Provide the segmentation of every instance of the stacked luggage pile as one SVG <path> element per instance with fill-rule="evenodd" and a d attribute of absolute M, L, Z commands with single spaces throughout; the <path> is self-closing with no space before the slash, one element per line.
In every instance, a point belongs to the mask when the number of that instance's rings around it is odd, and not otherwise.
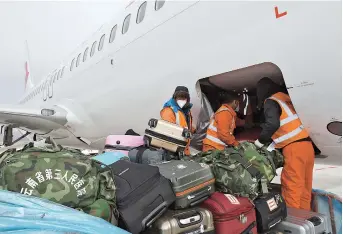
<path fill-rule="evenodd" d="M 282 155 L 278 152 L 269 152 L 265 149 L 256 149 L 252 143 L 243 142 L 239 148 L 229 148 L 222 151 L 213 151 L 201 153 L 194 156 L 184 156 L 183 153 L 189 142 L 190 134 L 188 130 L 162 120 L 151 119 L 144 136 L 126 135 L 112 135 L 107 137 L 104 153 L 97 155 L 90 160 L 74 152 L 82 162 L 74 166 L 75 162 L 69 156 L 65 149 L 53 147 L 42 151 L 44 155 L 29 154 L 38 150 L 27 146 L 19 158 L 26 163 L 20 164 L 13 151 L 0 155 L 0 188 L 20 192 L 28 181 L 22 174 L 43 164 L 37 163 L 38 157 L 43 158 L 51 169 L 59 163 L 48 156 L 48 152 L 58 152 L 65 160 L 62 166 L 74 172 L 73 177 L 60 174 L 68 178 L 68 182 L 56 185 L 74 187 L 81 181 L 80 176 L 84 177 L 82 185 L 83 191 L 70 189 L 75 192 L 74 196 L 46 196 L 48 190 L 52 191 L 52 187 L 46 186 L 41 196 L 102 218 L 123 229 L 134 234 L 143 233 L 179 234 L 215 233 L 219 234 L 254 233 L 331 233 L 327 217 L 317 213 L 287 208 L 280 193 L 268 190 L 268 185 L 276 174 L 276 169 L 283 165 Z M 15 182 L 10 186 L 11 179 L 10 175 L 14 175 Z M 35 191 L 31 190 L 31 195 L 40 196 Z M 31 173 L 37 177 L 37 170 Z M 33 161 L 30 165 L 27 160 Z"/>
<path fill-rule="evenodd" d="M 214 151 L 198 154 L 194 156 L 184 156 L 183 152 L 188 143 L 190 136 L 188 130 L 161 120 L 151 119 L 143 137 L 126 135 L 122 136 L 108 136 L 105 147 L 107 163 L 112 169 L 117 187 L 117 206 L 119 213 L 119 227 L 127 230 L 132 233 L 168 233 L 173 234 L 184 233 L 215 233 L 219 234 L 254 233 L 329 233 L 330 228 L 326 217 L 316 213 L 287 208 L 281 194 L 277 192 L 269 191 L 267 187 L 276 174 L 276 169 L 282 167 L 283 161 L 282 155 L 278 152 L 269 152 L 265 149 L 257 150 L 254 145 L 244 141 L 238 149 L 229 148 L 223 151 Z M 98 155 L 93 159 L 98 160 L 105 155 Z"/>

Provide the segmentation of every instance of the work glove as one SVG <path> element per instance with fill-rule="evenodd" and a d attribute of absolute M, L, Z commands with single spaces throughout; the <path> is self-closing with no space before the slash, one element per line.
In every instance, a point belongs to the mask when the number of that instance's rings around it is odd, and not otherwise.
<path fill-rule="evenodd" d="M 260 142 L 259 142 L 258 138 L 254 143 L 256 147 L 260 149 L 261 148 L 265 145 Z"/>

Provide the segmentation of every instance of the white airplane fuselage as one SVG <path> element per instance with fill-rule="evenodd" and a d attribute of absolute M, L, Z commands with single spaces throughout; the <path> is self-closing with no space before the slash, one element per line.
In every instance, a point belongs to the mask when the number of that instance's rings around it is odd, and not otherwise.
<path fill-rule="evenodd" d="M 328 132 L 327 125 L 332 121 L 341 121 L 341 89 L 342 85 L 341 72 L 341 2 L 287 2 L 175 1 L 166 1 L 161 9 L 155 11 L 155 2 L 148 1 L 144 19 L 140 24 L 136 23 L 137 11 L 143 2 L 135 2 L 128 7 L 116 19 L 105 25 L 82 45 L 68 58 L 61 63 L 57 70 L 65 67 L 62 77 L 50 83 L 50 77 L 55 77 L 53 72 L 35 86 L 41 88 L 29 100 L 30 90 L 20 103 L 27 106 L 48 106 L 57 105 L 68 111 L 68 123 L 60 129 L 49 133 L 58 138 L 60 143 L 73 146 L 84 146 L 69 133 L 84 137 L 92 142 L 91 147 L 102 148 L 107 134 L 123 134 L 130 128 L 142 135 L 150 118 L 158 118 L 163 105 L 171 96 L 176 86 L 181 85 L 187 86 L 190 90 L 193 115 L 196 121 L 200 108 L 199 92 L 195 86 L 199 79 L 266 62 L 271 62 L 280 68 L 294 106 L 304 125 L 309 131 L 312 139 L 324 155 L 328 155 L 336 163 L 341 164 L 341 137 Z M 89 55 L 93 42 L 98 41 L 105 34 L 104 46 L 100 52 L 97 46 L 93 57 Z M 126 33 L 122 34 L 123 19 L 131 13 L 129 28 Z M 81 52 L 81 62 L 70 71 L 71 60 L 76 59 Z M 109 42 L 111 28 L 117 24 L 116 36 L 113 42 Z M 278 15 L 287 10 L 287 15 L 276 18 L 275 6 L 278 10 Z M 83 62 L 83 52 L 89 47 L 87 59 Z M 47 86 L 40 86 L 48 81 Z"/>

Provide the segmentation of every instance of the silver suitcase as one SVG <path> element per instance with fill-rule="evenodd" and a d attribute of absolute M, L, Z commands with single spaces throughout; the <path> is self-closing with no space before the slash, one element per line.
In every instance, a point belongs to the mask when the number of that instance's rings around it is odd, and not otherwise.
<path fill-rule="evenodd" d="M 171 181 L 173 190 L 175 191 L 176 199 L 173 208 L 178 209 L 182 209 L 195 206 L 199 204 L 208 198 L 215 190 L 215 179 L 210 167 L 210 166 L 192 161 L 170 160 L 172 161 L 157 163 L 158 164 L 151 164 L 158 167 L 160 172 L 163 176 Z"/>
<path fill-rule="evenodd" d="M 156 221 L 153 224 L 151 228 L 147 229 L 144 233 L 155 234 L 199 234 L 203 233 L 210 234 L 215 234 L 214 226 L 213 221 L 213 217 L 210 211 L 206 209 L 196 207 L 196 208 L 174 211 L 176 210 L 169 210 Z"/>
<path fill-rule="evenodd" d="M 287 209 L 289 217 L 290 216 L 300 218 L 304 220 L 308 220 L 312 222 L 314 224 L 315 230 L 315 234 L 325 234 L 332 233 L 332 229 L 329 221 L 329 217 L 325 215 L 318 213 L 301 209 L 297 209 L 288 207 Z"/>
<path fill-rule="evenodd" d="M 317 213 L 309 211 L 298 209 L 288 207 L 287 209 L 288 215 L 286 219 L 271 229 L 274 231 L 279 231 L 284 233 L 299 234 L 328 234 L 332 233 L 329 225 L 328 218 L 324 215 Z"/>
<path fill-rule="evenodd" d="M 183 128 L 178 125 L 162 120 L 150 119 L 148 124 L 149 128 L 145 130 L 145 134 L 144 138 L 148 145 L 158 148 L 162 148 L 171 152 L 178 153 L 182 154 L 186 147 L 191 136 L 190 132 L 187 128 Z"/>
<path fill-rule="evenodd" d="M 282 233 L 293 234 L 316 234 L 315 232 L 315 228 L 312 222 L 303 219 L 290 216 L 288 216 L 285 220 L 273 227 L 271 231 L 278 231 Z"/>

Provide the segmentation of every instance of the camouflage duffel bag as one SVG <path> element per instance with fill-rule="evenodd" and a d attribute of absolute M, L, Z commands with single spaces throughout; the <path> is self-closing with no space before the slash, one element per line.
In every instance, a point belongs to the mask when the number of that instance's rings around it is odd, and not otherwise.
<path fill-rule="evenodd" d="M 43 198 L 73 208 L 94 214 L 104 214 L 99 216 L 109 221 L 114 219 L 112 216 L 117 214 L 116 205 L 115 186 L 111 170 L 102 167 L 98 162 L 83 154 L 79 150 L 63 148 L 63 147 L 50 140 L 50 142 L 40 142 L 30 143 L 26 145 L 20 150 L 10 149 L 0 154 L 0 189 L 7 190 Z M 110 209 L 113 214 L 108 214 Z M 98 199 L 103 199 L 99 203 Z"/>
<path fill-rule="evenodd" d="M 275 149 L 270 152 L 268 153 L 270 153 L 272 158 L 274 162 L 275 167 L 276 169 L 280 168 L 284 166 L 284 157 L 282 153 L 277 149 Z M 261 148 L 267 151 L 267 148 L 263 147 Z"/>
<path fill-rule="evenodd" d="M 238 150 L 244 158 L 250 162 L 255 168 L 259 170 L 268 181 L 269 182 L 271 182 L 276 175 L 276 167 L 275 167 L 273 158 L 271 152 L 267 151 L 265 148 L 259 149 L 252 143 L 248 142 L 240 142 L 239 146 L 237 148 Z"/>
<path fill-rule="evenodd" d="M 267 185 L 267 181 L 264 177 L 262 173 L 258 170 L 236 150 L 233 148 L 228 148 L 222 151 L 218 150 L 214 150 L 200 153 L 186 160 L 192 160 L 210 165 L 211 168 L 216 180 L 216 190 L 220 191 L 220 192 L 232 194 L 238 196 L 248 197 L 251 199 L 255 199 L 259 194 L 268 192 Z"/>

